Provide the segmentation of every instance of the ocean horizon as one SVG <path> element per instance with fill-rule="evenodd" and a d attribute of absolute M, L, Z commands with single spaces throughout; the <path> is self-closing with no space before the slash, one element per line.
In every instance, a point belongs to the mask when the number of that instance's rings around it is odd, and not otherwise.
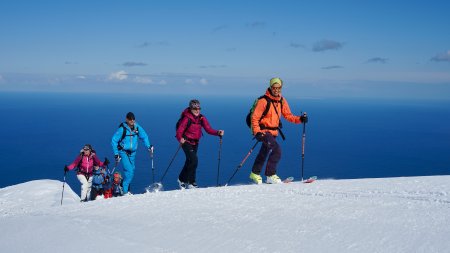
<path fill-rule="evenodd" d="M 175 137 L 175 125 L 181 113 L 187 106 L 190 99 L 195 98 L 201 100 L 202 112 L 214 128 L 225 130 L 220 161 L 220 184 L 224 185 L 255 142 L 245 122 L 245 117 L 255 99 L 262 94 L 256 93 L 251 97 L 171 95 L 52 93 L 0 93 L 0 110 L 4 120 L 0 128 L 1 147 L 0 154 L 2 159 L 1 172 L 8 176 L 0 179 L 0 188 L 36 179 L 52 179 L 63 180 L 63 166 L 73 161 L 84 144 L 91 143 L 102 161 L 106 157 L 114 163 L 110 141 L 112 136 L 129 111 L 134 112 L 138 123 L 146 130 L 155 149 L 154 164 L 156 175 L 155 181 L 159 181 L 178 147 Z M 308 113 L 309 119 L 306 130 L 304 177 L 317 176 L 321 178 L 338 179 L 448 175 L 450 168 L 450 100 L 419 100 L 320 98 L 291 98 L 287 92 L 285 96 L 294 114 Z M 283 178 L 292 176 L 298 181 L 301 176 L 301 137 L 303 125 L 296 125 L 283 120 L 286 142 L 278 138 L 283 151 L 277 174 Z M 216 186 L 218 166 L 219 138 L 204 133 L 198 150 L 199 162 L 196 179 L 200 187 Z M 153 182 L 151 160 L 141 141 L 137 155 L 135 177 L 131 185 L 131 192 L 140 193 Z M 176 180 L 184 162 L 184 154 L 180 150 L 162 183 L 167 191 L 177 188 Z M 260 143 L 230 184 L 249 184 L 248 176 L 255 157 L 259 150 Z M 79 194 L 79 183 L 73 170 L 66 177 L 68 184 Z"/>

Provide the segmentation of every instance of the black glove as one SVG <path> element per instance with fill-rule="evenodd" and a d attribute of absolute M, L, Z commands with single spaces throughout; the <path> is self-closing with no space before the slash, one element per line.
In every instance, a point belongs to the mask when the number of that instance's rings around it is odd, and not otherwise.
<path fill-rule="evenodd" d="M 64 172 L 68 172 L 69 170 L 67 166 L 68 165 L 65 165 L 64 170 Z"/>
<path fill-rule="evenodd" d="M 302 123 L 307 123 L 308 121 L 308 117 L 305 113 L 304 115 L 300 116 L 300 119 Z"/>
<path fill-rule="evenodd" d="M 261 142 L 262 141 L 263 141 L 265 135 L 263 134 L 265 133 L 259 132 L 255 135 L 255 137 L 256 139 Z"/>
<path fill-rule="evenodd" d="M 110 164 L 110 162 L 105 156 L 104 165 L 105 166 L 106 166 Z"/>
<path fill-rule="evenodd" d="M 119 155 L 115 155 L 114 158 L 115 156 L 115 160 L 118 164 L 119 163 L 121 159 Z"/>

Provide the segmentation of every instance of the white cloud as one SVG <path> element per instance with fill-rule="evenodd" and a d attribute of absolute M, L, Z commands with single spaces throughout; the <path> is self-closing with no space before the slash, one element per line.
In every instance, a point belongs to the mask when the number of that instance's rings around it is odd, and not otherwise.
<path fill-rule="evenodd" d="M 442 53 L 438 54 L 430 59 L 432 60 L 430 61 L 445 62 L 450 62 L 450 49 L 449 51 Z"/>
<path fill-rule="evenodd" d="M 166 80 L 163 80 L 159 81 L 159 84 L 162 85 L 166 85 L 167 83 L 167 81 Z"/>
<path fill-rule="evenodd" d="M 2 75 L 0 75 L 0 83 L 3 83 L 5 81 Z"/>
<path fill-rule="evenodd" d="M 128 73 L 126 71 L 120 70 L 122 71 L 119 71 L 111 73 L 108 79 L 109 80 L 116 80 L 120 81 L 125 80 L 128 78 Z"/>
<path fill-rule="evenodd" d="M 208 84 L 208 80 L 204 78 L 202 78 L 201 77 L 200 82 L 202 85 L 207 85 Z"/>
<path fill-rule="evenodd" d="M 185 84 L 192 84 L 195 82 L 191 79 L 185 79 Z"/>
<path fill-rule="evenodd" d="M 86 76 L 80 75 L 75 77 L 78 79 L 86 79 Z"/>
<path fill-rule="evenodd" d="M 148 77 L 144 77 L 138 76 L 134 78 L 134 82 L 142 84 L 150 84 L 154 83 L 152 79 Z"/>

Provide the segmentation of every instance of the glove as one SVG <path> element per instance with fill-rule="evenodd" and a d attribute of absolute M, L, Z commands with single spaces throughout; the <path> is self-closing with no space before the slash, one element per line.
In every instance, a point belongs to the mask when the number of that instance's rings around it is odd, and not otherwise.
<path fill-rule="evenodd" d="M 64 172 L 68 172 L 69 170 L 67 166 L 68 165 L 65 165 L 64 170 Z"/>
<path fill-rule="evenodd" d="M 261 142 L 262 140 L 263 142 L 264 137 L 264 133 L 260 132 L 258 132 L 255 136 L 256 139 Z"/>
<path fill-rule="evenodd" d="M 105 166 L 106 166 L 110 164 L 110 162 L 105 156 L 104 165 Z"/>
<path fill-rule="evenodd" d="M 114 158 L 115 156 L 115 160 L 118 164 L 119 163 L 121 159 L 119 155 L 115 155 Z"/>
<path fill-rule="evenodd" d="M 149 152 L 152 153 L 154 152 L 154 147 L 155 146 L 151 145 L 150 146 L 148 149 Z"/>
<path fill-rule="evenodd" d="M 300 119 L 302 123 L 307 123 L 308 121 L 308 116 L 305 114 L 304 113 L 301 117 L 300 115 Z"/>
<path fill-rule="evenodd" d="M 224 133 L 224 130 L 218 130 L 217 134 L 221 137 L 223 137 Z"/>

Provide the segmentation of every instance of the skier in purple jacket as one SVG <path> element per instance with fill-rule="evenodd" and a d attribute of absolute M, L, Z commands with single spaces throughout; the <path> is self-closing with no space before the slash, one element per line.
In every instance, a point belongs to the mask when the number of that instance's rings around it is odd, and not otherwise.
<path fill-rule="evenodd" d="M 177 124 L 176 137 L 182 147 L 186 157 L 186 160 L 184 166 L 179 175 L 178 182 L 181 189 L 189 188 L 197 188 L 198 186 L 196 182 L 196 171 L 198 164 L 197 152 L 200 139 L 202 135 L 202 126 L 208 134 L 218 136 L 224 136 L 224 130 L 214 130 L 210 125 L 206 117 L 200 114 L 200 101 L 194 99 L 189 102 L 189 107 L 184 110 L 179 121 L 179 124 Z"/>

